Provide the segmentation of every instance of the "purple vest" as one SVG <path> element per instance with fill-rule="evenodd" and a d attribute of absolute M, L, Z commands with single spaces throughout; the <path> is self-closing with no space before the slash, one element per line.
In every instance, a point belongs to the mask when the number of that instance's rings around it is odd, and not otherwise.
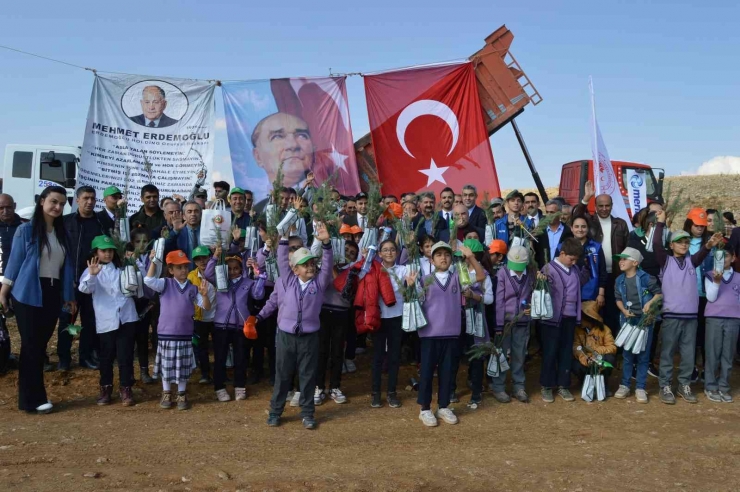
<path fill-rule="evenodd" d="M 694 318 L 698 317 L 699 297 L 697 286 L 696 270 L 693 266 L 689 257 L 685 256 L 680 263 L 674 256 L 668 256 L 665 264 L 661 271 L 660 276 L 662 283 L 663 303 L 662 312 L 664 318 Z"/>
<path fill-rule="evenodd" d="M 194 329 L 193 317 L 195 313 L 195 303 L 197 302 L 198 288 L 188 281 L 185 287 L 181 289 L 177 281 L 172 278 L 166 278 L 164 290 L 160 293 L 160 312 L 159 323 L 157 329 L 159 340 L 191 340 Z"/>
<path fill-rule="evenodd" d="M 236 283 L 229 280 L 229 288 L 227 292 L 216 292 L 216 309 L 214 317 L 214 325 L 218 328 L 242 329 L 244 322 L 250 315 L 248 304 L 250 297 L 254 300 L 264 299 L 264 279 L 259 277 L 256 281 L 248 278 L 246 266 L 243 266 L 243 273 Z M 215 271 L 217 259 L 212 257 L 209 261 L 205 271 L 205 277 L 215 288 L 216 280 Z"/>
<path fill-rule="evenodd" d="M 547 275 L 552 299 L 553 311 L 553 317 L 549 320 L 542 320 L 542 324 L 559 325 L 563 316 L 576 317 L 576 323 L 580 325 L 581 319 L 581 269 L 576 265 L 571 266 L 567 273 L 557 262 L 553 261 L 542 268 L 542 272 Z"/>
<path fill-rule="evenodd" d="M 429 283 L 425 295 L 423 310 L 428 322 L 426 326 L 417 331 L 420 337 L 457 337 L 461 335 L 462 311 L 462 297 L 458 274 L 454 272 L 449 274 L 447 284 L 443 286 L 434 274 L 422 277 L 423 286 Z"/>
<path fill-rule="evenodd" d="M 534 276 L 530 273 L 524 275 L 520 278 L 510 276 L 510 271 L 505 265 L 499 269 L 496 275 L 495 297 L 496 301 L 496 325 L 499 330 L 502 330 L 507 321 L 512 319 L 515 315 L 519 313 L 522 307 L 522 301 L 529 303 L 534 283 Z M 526 323 L 530 320 L 528 316 L 524 315 L 519 319 L 519 323 Z"/>
<path fill-rule="evenodd" d="M 740 276 L 734 271 L 729 280 L 722 279 L 718 287 L 719 287 L 717 299 L 713 302 L 707 302 L 705 310 L 705 317 L 730 318 L 740 318 Z M 711 281 L 713 281 L 711 272 L 705 275 Z"/>

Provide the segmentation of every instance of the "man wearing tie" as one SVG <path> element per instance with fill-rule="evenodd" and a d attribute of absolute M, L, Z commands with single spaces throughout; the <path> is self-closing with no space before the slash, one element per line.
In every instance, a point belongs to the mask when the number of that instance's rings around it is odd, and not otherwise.
<path fill-rule="evenodd" d="M 363 233 L 368 226 L 367 221 L 368 198 L 366 193 L 361 192 L 356 196 L 357 212 L 357 225 L 362 229 Z"/>
<path fill-rule="evenodd" d="M 134 123 L 151 128 L 162 128 L 171 126 L 179 122 L 178 120 L 171 118 L 164 114 L 167 105 L 166 94 L 162 88 L 156 85 L 143 87 L 141 103 L 142 114 L 130 118 Z"/>
<path fill-rule="evenodd" d="M 200 205 L 195 201 L 185 203 L 182 214 L 178 214 L 173 218 L 169 233 L 165 243 L 165 249 L 170 251 L 179 249 L 187 254 L 188 258 L 192 259 L 192 250 L 199 245 L 199 240 L 202 212 Z"/>
<path fill-rule="evenodd" d="M 454 201 L 454 192 L 451 188 L 447 187 L 440 192 L 440 199 L 441 209 L 439 212 L 439 214 L 446 222 L 449 226 L 450 221 L 454 219 L 453 207 Z"/>

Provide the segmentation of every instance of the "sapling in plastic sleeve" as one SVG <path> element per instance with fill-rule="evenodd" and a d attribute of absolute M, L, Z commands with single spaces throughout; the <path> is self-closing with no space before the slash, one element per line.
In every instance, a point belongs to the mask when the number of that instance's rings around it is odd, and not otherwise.
<path fill-rule="evenodd" d="M 358 245 L 361 252 L 364 249 L 370 248 L 372 246 L 376 246 L 379 244 L 378 239 L 378 229 L 374 227 L 372 228 L 366 228 L 363 233 Z"/>
<path fill-rule="evenodd" d="M 489 246 L 491 242 L 497 238 L 496 235 L 495 224 L 487 224 L 485 227 L 485 234 L 484 232 L 485 240 L 485 244 Z"/>
<path fill-rule="evenodd" d="M 368 251 L 361 270 L 361 277 L 365 274 L 369 273 L 372 267 L 372 262 L 374 261 L 376 254 L 376 247 L 372 245 L 368 247 Z"/>
<path fill-rule="evenodd" d="M 713 252 L 713 270 L 715 273 L 722 274 L 724 271 L 724 266 L 726 253 L 727 252 L 723 249 L 716 248 Z"/>
<path fill-rule="evenodd" d="M 278 233 L 282 236 L 286 236 L 291 228 L 300 218 L 297 211 L 292 207 L 287 210 L 285 217 L 277 224 L 277 229 Z"/>

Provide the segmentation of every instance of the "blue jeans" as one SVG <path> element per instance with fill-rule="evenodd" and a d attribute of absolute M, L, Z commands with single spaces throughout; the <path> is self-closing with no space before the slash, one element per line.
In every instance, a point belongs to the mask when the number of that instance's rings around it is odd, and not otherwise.
<path fill-rule="evenodd" d="M 626 350 L 623 351 L 623 371 L 621 384 L 627 387 L 631 386 L 630 381 L 633 371 L 634 366 L 637 365 L 636 374 L 636 389 L 645 389 L 646 385 L 649 362 L 650 362 L 650 350 L 653 334 L 653 326 L 651 325 L 648 330 L 647 348 L 638 354 L 634 354 Z"/>

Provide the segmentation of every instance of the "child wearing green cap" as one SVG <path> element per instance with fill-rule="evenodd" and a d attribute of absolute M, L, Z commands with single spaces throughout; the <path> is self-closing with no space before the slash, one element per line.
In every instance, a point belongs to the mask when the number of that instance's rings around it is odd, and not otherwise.
<path fill-rule="evenodd" d="M 195 348 L 196 356 L 200 366 L 201 376 L 199 380 L 199 384 L 212 384 L 211 369 L 209 358 L 209 337 L 213 342 L 213 336 L 215 309 L 215 301 L 210 309 L 206 310 L 196 306 L 194 318 L 194 328 L 195 334 L 198 340 L 198 344 Z M 201 245 L 193 249 L 192 254 L 192 259 L 196 267 L 188 275 L 188 280 L 198 288 L 205 278 L 205 270 L 211 255 L 210 248 Z M 209 297 L 215 298 L 215 290 L 212 284 L 208 283 Z"/>
<path fill-rule="evenodd" d="M 100 373 L 100 391 L 97 401 L 98 406 L 111 404 L 113 383 L 113 359 L 117 359 L 119 368 L 120 400 L 125 407 L 135 405 L 131 388 L 134 382 L 133 371 L 133 359 L 134 343 L 138 318 L 133 298 L 125 296 L 121 291 L 120 282 L 120 260 L 113 241 L 108 235 L 96 236 L 92 243 L 92 251 L 85 270 L 80 279 L 79 287 L 80 292 L 92 295 L 97 332 L 100 339 L 101 348 L 99 369 Z"/>
<path fill-rule="evenodd" d="M 678 350 L 681 356 L 678 378 L 679 385 L 678 394 L 688 403 L 697 403 L 696 397 L 692 392 L 690 384 L 695 362 L 695 346 L 698 323 L 699 301 L 699 293 L 697 287 L 696 269 L 722 238 L 722 233 L 715 234 L 697 252 L 689 257 L 690 235 L 684 231 L 677 231 L 671 238 L 670 247 L 673 254 L 669 255 L 662 242 L 666 219 L 666 212 L 661 210 L 657 214 L 657 222 L 653 239 L 653 247 L 657 261 L 661 268 L 660 275 L 662 283 L 663 301 L 662 314 L 664 321 L 660 332 L 661 342 L 659 381 L 661 389 L 660 396 L 662 403 L 675 404 L 676 400 L 672 390 L 674 353 Z M 692 264 L 687 269 L 687 260 Z"/>

